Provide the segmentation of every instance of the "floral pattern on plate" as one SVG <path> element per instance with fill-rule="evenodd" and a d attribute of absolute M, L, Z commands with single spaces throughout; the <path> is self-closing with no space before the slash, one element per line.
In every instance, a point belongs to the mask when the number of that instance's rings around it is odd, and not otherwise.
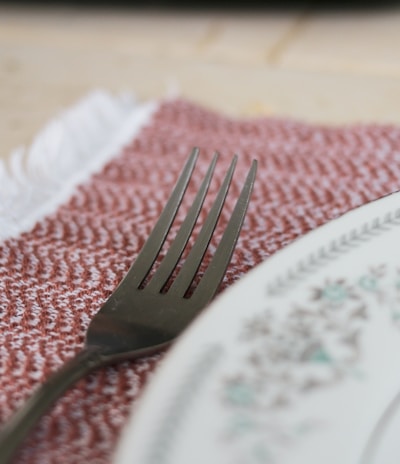
<path fill-rule="evenodd" d="M 365 380 L 365 374 L 358 366 L 363 349 L 362 342 L 364 326 L 368 323 L 371 311 L 379 307 L 387 321 L 396 329 L 400 329 L 400 268 L 389 268 L 383 264 L 371 267 L 364 273 L 351 280 L 340 277 L 326 280 L 318 287 L 308 289 L 308 299 L 301 304 L 293 302 L 283 315 L 275 308 L 270 308 L 248 320 L 244 326 L 239 339 L 247 358 L 239 370 L 224 378 L 221 395 L 227 413 L 226 426 L 223 436 L 228 444 L 232 440 L 242 442 L 241 460 L 236 453 L 235 460 L 241 462 L 274 463 L 275 447 L 284 448 L 319 426 L 319 418 L 307 417 L 291 426 L 280 420 L 281 412 L 317 389 L 323 389 L 340 382 L 346 377 L 351 376 L 360 381 Z"/>

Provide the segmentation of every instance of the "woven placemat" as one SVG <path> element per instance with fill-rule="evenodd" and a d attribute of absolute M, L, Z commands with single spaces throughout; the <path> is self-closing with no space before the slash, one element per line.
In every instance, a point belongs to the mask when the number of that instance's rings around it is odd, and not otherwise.
<path fill-rule="evenodd" d="M 222 221 L 228 217 L 252 159 L 259 159 L 259 170 L 249 211 L 231 265 L 220 290 L 228 287 L 255 266 L 298 237 L 353 208 L 400 189 L 400 127 L 369 125 L 333 128 L 269 118 L 246 120 L 231 119 L 183 100 L 172 100 L 153 106 L 139 130 L 120 136 L 119 147 L 112 156 L 102 158 L 87 177 L 74 174 L 75 182 L 63 199 L 24 222 L 29 207 L 21 208 L 15 229 L 9 226 L 0 245 L 0 400 L 2 424 L 27 399 L 34 388 L 81 347 L 89 321 L 126 272 L 152 228 L 191 149 L 198 145 L 201 153 L 185 205 L 189 204 L 215 149 L 221 154 L 215 180 L 211 188 L 209 204 L 234 153 L 239 155 L 237 170 Z M 39 424 L 17 456 L 16 462 L 27 464 L 65 463 L 110 464 L 122 428 L 134 403 L 163 355 L 159 355 L 102 369 L 77 384 Z M 118 127 L 131 114 L 128 108 L 117 117 Z M 63 172 L 60 167 L 58 184 L 52 190 L 54 197 L 62 182 Z M 66 162 L 60 153 L 56 158 L 61 165 Z M 39 188 L 37 183 L 31 187 L 30 196 Z M 20 181 L 20 189 L 29 187 Z"/>

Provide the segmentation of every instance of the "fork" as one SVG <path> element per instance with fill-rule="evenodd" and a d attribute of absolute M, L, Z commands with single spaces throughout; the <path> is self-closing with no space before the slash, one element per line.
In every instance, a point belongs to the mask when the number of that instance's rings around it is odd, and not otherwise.
<path fill-rule="evenodd" d="M 148 277 L 166 239 L 192 176 L 199 150 L 195 147 L 186 162 L 174 189 L 154 228 L 127 274 L 91 321 L 87 330 L 84 346 L 78 354 L 57 371 L 36 391 L 21 409 L 13 416 L 0 433 L 0 464 L 5 464 L 9 462 L 22 442 L 39 419 L 70 386 L 94 369 L 120 361 L 139 357 L 159 351 L 168 346 L 189 324 L 194 318 L 210 301 L 216 293 L 231 259 L 247 209 L 254 183 L 258 161 L 253 161 L 238 199 L 221 239 L 209 264 L 193 292 L 188 294 L 210 242 L 225 201 L 237 161 L 237 155 L 234 156 L 212 206 L 198 235 L 181 267 L 177 267 L 197 221 L 213 175 L 218 157 L 216 152 L 211 162 L 193 202 L 174 239 L 164 257 L 150 278 Z M 166 286 L 173 274 L 175 275 L 170 285 Z"/>

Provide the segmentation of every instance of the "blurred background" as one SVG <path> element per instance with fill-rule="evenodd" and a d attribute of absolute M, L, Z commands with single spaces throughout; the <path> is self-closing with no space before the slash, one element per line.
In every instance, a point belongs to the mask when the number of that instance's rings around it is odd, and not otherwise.
<path fill-rule="evenodd" d="M 16 146 L 30 143 L 33 136 L 49 119 L 94 89 L 104 89 L 115 93 L 128 92 L 143 100 L 180 96 L 229 115 L 250 117 L 265 116 L 288 117 L 319 123 L 344 124 L 363 122 L 400 123 L 400 2 L 255 2 L 202 1 L 188 3 L 182 0 L 134 1 L 77 1 L 71 2 L 0 2 L 0 156 L 5 156 Z"/>

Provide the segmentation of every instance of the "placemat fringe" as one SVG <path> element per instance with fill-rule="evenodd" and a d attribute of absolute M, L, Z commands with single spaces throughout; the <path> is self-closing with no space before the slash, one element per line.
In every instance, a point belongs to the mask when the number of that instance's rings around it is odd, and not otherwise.
<path fill-rule="evenodd" d="M 99 90 L 91 93 L 75 105 L 48 123 L 36 137 L 29 149 L 20 148 L 11 153 L 9 157 L 0 161 L 0 240 L 17 235 L 32 228 L 39 219 L 52 212 L 71 195 L 75 187 L 101 168 L 109 160 L 119 152 L 123 145 L 131 141 L 150 118 L 157 106 L 154 102 L 138 105 L 130 95 L 114 96 L 106 92 Z"/>

